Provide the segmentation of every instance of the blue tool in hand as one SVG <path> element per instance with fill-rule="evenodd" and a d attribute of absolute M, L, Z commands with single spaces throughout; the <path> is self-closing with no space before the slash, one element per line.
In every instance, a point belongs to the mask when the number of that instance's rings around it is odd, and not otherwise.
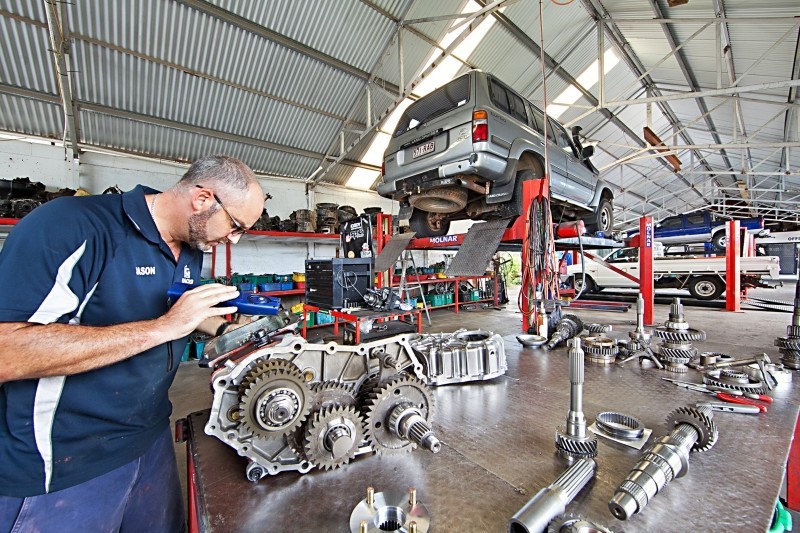
<path fill-rule="evenodd" d="M 236 307 L 239 313 L 250 315 L 277 315 L 279 311 L 281 303 L 281 299 L 259 294 L 244 292 L 240 292 L 239 296 L 233 299 L 218 304 L 218 307 L 223 307 L 232 306 Z M 181 283 L 174 283 L 167 292 L 167 295 L 170 303 L 174 303 L 185 292 L 200 286 Z"/>

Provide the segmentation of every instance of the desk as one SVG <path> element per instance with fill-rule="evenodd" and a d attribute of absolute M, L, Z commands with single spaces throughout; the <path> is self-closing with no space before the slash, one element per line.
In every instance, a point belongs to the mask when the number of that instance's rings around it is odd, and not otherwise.
<path fill-rule="evenodd" d="M 361 340 L 361 332 L 360 325 L 362 321 L 371 320 L 382 321 L 399 319 L 406 316 L 414 316 L 416 321 L 417 333 L 422 333 L 421 309 L 416 308 L 408 311 L 399 310 L 383 311 L 362 310 L 354 311 L 326 310 L 334 319 L 333 325 L 334 329 L 334 335 L 338 335 L 339 331 L 339 321 L 350 322 L 355 324 L 355 340 L 354 344 L 359 344 Z M 306 317 L 308 312 L 319 312 L 321 309 L 319 307 L 307 304 L 303 304 L 302 329 L 302 336 L 306 338 L 307 330 Z"/>
<path fill-rule="evenodd" d="M 555 427 L 564 424 L 569 406 L 567 349 L 548 351 L 521 348 L 511 335 L 505 338 L 509 369 L 506 375 L 488 382 L 434 388 L 436 406 L 433 427 L 444 446 L 439 454 L 418 450 L 402 456 L 360 456 L 342 468 L 327 472 L 316 469 L 305 475 L 285 473 L 252 484 L 245 479 L 245 461 L 231 448 L 202 432 L 208 412 L 190 414 L 188 456 L 193 463 L 200 530 L 218 532 L 347 531 L 351 511 L 365 495 L 367 486 L 374 486 L 376 491 L 404 491 L 413 486 L 431 514 L 432 532 L 505 532 L 508 519 L 539 490 L 553 481 L 567 466 L 554 452 Z M 607 509 L 608 502 L 639 457 L 640 451 L 599 438 L 598 473 L 566 510 L 617 531 L 695 531 L 716 528 L 727 532 L 764 531 L 768 526 L 780 488 L 800 401 L 800 376 L 795 373 L 795 382 L 773 391 L 774 403 L 767 414 L 755 416 L 718 413 L 714 418 L 720 433 L 718 444 L 707 453 L 692 453 L 688 475 L 671 482 L 643 511 L 624 522 L 616 520 Z M 599 411 L 615 410 L 633 415 L 654 431 L 651 441 L 667 433 L 662 421 L 674 408 L 708 399 L 702 394 L 680 389 L 659 378 L 668 374 L 629 363 L 624 367 L 587 365 L 585 369 L 584 410 L 590 422 Z M 704 349 L 722 351 L 726 345 L 706 341 Z M 686 377 L 696 380 L 699 376 L 691 371 Z"/>

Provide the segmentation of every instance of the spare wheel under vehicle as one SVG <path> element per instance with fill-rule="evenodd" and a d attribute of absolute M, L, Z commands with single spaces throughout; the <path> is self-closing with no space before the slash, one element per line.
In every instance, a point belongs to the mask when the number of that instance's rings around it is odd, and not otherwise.
<path fill-rule="evenodd" d="M 413 208 L 420 210 L 435 213 L 453 213 L 461 210 L 466 206 L 468 194 L 466 190 L 462 189 L 446 187 L 440 187 L 421 192 L 410 196 L 409 202 Z"/>

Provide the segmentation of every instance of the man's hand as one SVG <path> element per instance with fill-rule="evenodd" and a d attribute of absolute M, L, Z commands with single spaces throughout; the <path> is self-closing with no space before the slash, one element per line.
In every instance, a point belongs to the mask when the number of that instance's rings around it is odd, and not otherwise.
<path fill-rule="evenodd" d="M 206 284 L 185 292 L 175 303 L 168 312 L 157 320 L 158 326 L 171 340 L 186 336 L 193 332 L 202 322 L 211 317 L 220 316 L 237 312 L 237 307 L 213 307 L 220 303 L 237 297 L 240 293 L 235 287 L 218 284 Z"/>

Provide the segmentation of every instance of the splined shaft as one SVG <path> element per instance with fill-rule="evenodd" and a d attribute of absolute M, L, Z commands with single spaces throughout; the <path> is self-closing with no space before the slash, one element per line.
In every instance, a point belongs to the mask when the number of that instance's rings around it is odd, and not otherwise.
<path fill-rule="evenodd" d="M 570 340 L 569 361 L 570 395 L 570 407 L 567 417 L 565 430 L 558 429 L 556 435 L 556 447 L 560 455 L 570 459 L 582 457 L 594 457 L 597 453 L 597 438 L 587 436 L 586 421 L 582 408 L 582 398 L 584 378 L 584 354 L 581 348 L 581 342 L 579 338 Z"/>
<path fill-rule="evenodd" d="M 616 518 L 625 520 L 643 509 L 670 481 L 688 473 L 690 451 L 704 451 L 711 448 L 717 440 L 717 429 L 711 418 L 711 410 L 686 407 L 677 409 L 667 417 L 667 425 L 673 427 L 670 434 L 657 440 L 655 444 L 644 452 L 628 476 L 619 486 L 615 494 L 609 503 L 609 509 Z"/>
<path fill-rule="evenodd" d="M 546 347 L 549 350 L 553 349 L 561 343 L 580 334 L 584 330 L 584 325 L 581 319 L 575 315 L 565 314 L 556 326 L 554 333 Z"/>
<path fill-rule="evenodd" d="M 596 468 L 595 460 L 588 458 L 579 458 L 568 468 L 550 485 L 540 491 L 521 508 L 510 520 L 508 526 L 508 533 L 531 533 L 544 531 L 552 520 L 559 515 L 564 513 L 567 506 L 594 475 Z"/>

